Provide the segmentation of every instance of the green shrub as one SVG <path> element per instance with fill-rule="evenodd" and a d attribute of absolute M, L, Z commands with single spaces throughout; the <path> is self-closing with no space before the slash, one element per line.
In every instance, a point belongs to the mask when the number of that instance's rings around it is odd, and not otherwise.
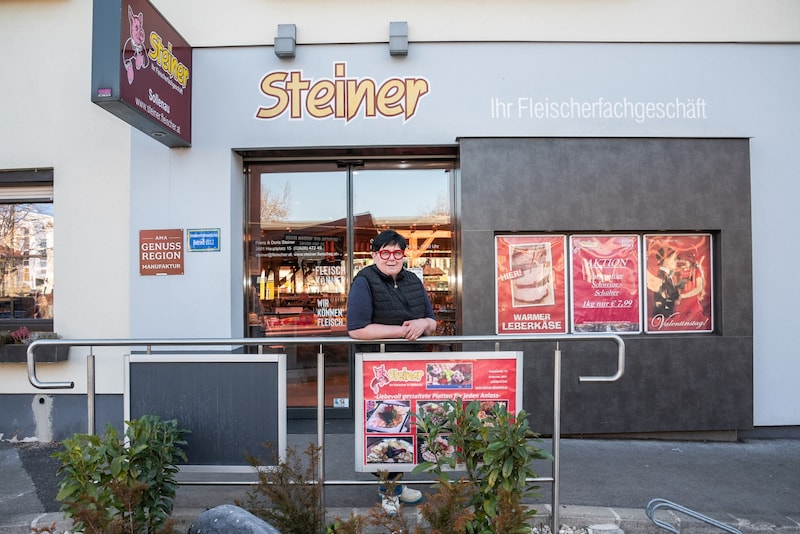
<path fill-rule="evenodd" d="M 400 514 L 390 517 L 378 503 L 365 518 L 354 514 L 347 519 L 335 518 L 333 523 L 326 525 L 321 503 L 322 486 L 316 482 L 322 449 L 311 442 L 304 452 L 305 460 L 291 447 L 287 447 L 285 459 L 280 458 L 273 444 L 268 443 L 264 446 L 271 451 L 272 463 L 268 467 L 261 458 L 246 453 L 247 462 L 257 470 L 259 480 L 248 492 L 245 509 L 254 515 L 267 521 L 283 534 L 305 534 L 320 533 L 363 534 L 367 532 L 412 532 L 405 518 Z M 388 479 L 388 472 L 382 470 L 379 474 L 379 482 L 389 494 L 394 492 L 397 481 Z"/>
<path fill-rule="evenodd" d="M 523 498 L 534 497 L 537 486 L 526 480 L 538 477 L 530 465 L 536 459 L 552 459 L 549 453 L 533 445 L 540 438 L 530 430 L 526 413 L 509 414 L 504 405 L 475 401 L 468 403 L 457 399 L 443 402 L 444 412 L 415 414 L 415 425 L 425 450 L 434 454 L 436 461 L 426 461 L 416 466 L 414 472 L 431 472 L 437 476 L 436 490 L 419 508 L 427 526 L 415 525 L 412 529 L 403 513 L 389 516 L 378 501 L 367 516 L 350 515 L 347 519 L 336 517 L 333 523 L 324 528 L 320 507 L 320 485 L 316 483 L 321 449 L 311 443 L 305 453 L 309 460 L 305 464 L 293 449 L 288 447 L 285 460 L 281 460 L 272 447 L 274 467 L 265 467 L 261 459 L 247 455 L 248 462 L 259 471 L 259 481 L 248 495 L 248 511 L 271 522 L 280 532 L 306 534 L 318 532 L 352 534 L 371 532 L 400 532 L 420 534 L 517 534 L 530 532 L 529 520 L 537 511 L 522 504 Z M 387 472 L 381 470 L 379 480 L 390 495 L 401 481 L 388 479 Z M 467 472 L 458 480 L 451 480 L 456 468 Z"/>
<path fill-rule="evenodd" d="M 532 444 L 539 436 L 530 430 L 526 413 L 522 410 L 514 416 L 507 411 L 505 405 L 475 401 L 466 404 L 460 399 L 443 402 L 444 410 L 437 414 L 425 412 L 415 415 L 415 425 L 426 449 L 433 452 L 435 459 L 418 464 L 414 472 L 431 472 L 436 475 L 439 499 L 431 499 L 436 505 L 422 507 L 423 516 L 436 531 L 493 534 L 530 532 L 527 520 L 537 512 L 522 505 L 523 498 L 535 496 L 536 486 L 526 481 L 537 476 L 531 465 L 534 460 L 551 458 L 550 454 Z M 467 471 L 454 488 L 451 474 L 456 468 Z M 458 503 L 466 501 L 474 517 L 466 518 Z M 464 525 L 464 529 L 453 530 L 453 525 Z"/>
<path fill-rule="evenodd" d="M 178 486 L 175 476 L 178 471 L 177 460 L 187 461 L 181 446 L 186 444 L 184 438 L 189 432 L 179 428 L 175 420 L 163 421 L 156 416 L 144 416 L 140 419 L 128 421 L 124 439 L 120 439 L 116 429 L 109 425 L 103 435 L 76 434 L 62 442 L 63 450 L 53 454 L 62 464 L 58 471 L 63 477 L 56 499 L 62 502 L 61 510 L 74 521 L 76 531 L 94 534 L 151 534 L 172 532 L 171 517 L 174 499 Z"/>
<path fill-rule="evenodd" d="M 248 453 L 245 457 L 251 466 L 257 469 L 259 481 L 248 491 L 246 509 L 254 515 L 267 521 L 284 534 L 307 534 L 321 531 L 324 519 L 320 509 L 322 487 L 314 482 L 317 477 L 321 448 L 310 443 L 305 451 L 307 458 L 306 463 L 292 447 L 286 448 L 286 459 L 281 459 L 273 444 L 266 444 L 272 455 L 272 467 L 266 467 L 261 457 L 256 457 Z"/>

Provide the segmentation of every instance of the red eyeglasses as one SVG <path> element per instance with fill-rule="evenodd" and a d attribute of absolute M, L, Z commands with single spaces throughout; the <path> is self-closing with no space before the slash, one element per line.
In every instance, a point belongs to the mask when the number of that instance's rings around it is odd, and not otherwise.
<path fill-rule="evenodd" d="M 403 258 L 405 254 L 403 250 L 390 250 L 382 249 L 377 252 L 378 256 L 383 260 L 389 260 L 392 256 L 395 260 L 399 260 Z"/>

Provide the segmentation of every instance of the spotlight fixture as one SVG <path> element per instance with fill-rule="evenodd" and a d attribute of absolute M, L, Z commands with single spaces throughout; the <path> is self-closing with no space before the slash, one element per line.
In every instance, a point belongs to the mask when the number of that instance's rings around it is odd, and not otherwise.
<path fill-rule="evenodd" d="M 278 33 L 274 40 L 274 52 L 277 57 L 282 58 L 295 58 L 296 40 L 296 24 L 278 24 Z"/>
<path fill-rule="evenodd" d="M 390 21 L 389 50 L 391 56 L 408 56 L 408 25 L 406 21 Z"/>

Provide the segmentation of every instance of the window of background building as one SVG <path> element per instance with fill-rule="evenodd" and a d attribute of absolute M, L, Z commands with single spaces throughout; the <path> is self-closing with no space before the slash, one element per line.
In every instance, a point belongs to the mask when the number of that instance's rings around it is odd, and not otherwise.
<path fill-rule="evenodd" d="M 53 188 L 53 169 L 0 170 L 0 330 L 13 330 L 24 325 L 32 330 L 52 330 L 54 287 L 53 254 L 53 237 L 54 223 L 52 198 Z"/>

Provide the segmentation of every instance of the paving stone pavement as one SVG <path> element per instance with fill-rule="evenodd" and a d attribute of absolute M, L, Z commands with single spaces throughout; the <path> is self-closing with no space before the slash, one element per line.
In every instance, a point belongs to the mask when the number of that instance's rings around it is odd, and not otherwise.
<path fill-rule="evenodd" d="M 737 529 L 743 533 L 800 533 L 800 440 L 786 439 L 719 442 L 595 439 L 562 439 L 560 448 L 559 517 L 564 532 L 600 534 L 667 532 L 652 523 L 645 513 L 646 504 L 655 498 L 667 499 Z M 55 523 L 56 532 L 62 533 L 70 529 L 70 524 L 58 513 L 56 463 L 50 456 L 58 445 L 50 443 L 11 443 L 0 441 L 0 534 L 27 534 Z M 325 505 L 328 519 L 349 517 L 351 512 L 365 514 L 378 502 L 372 475 L 353 472 L 353 434 L 325 434 L 326 479 L 330 481 L 363 480 L 365 485 L 331 485 L 326 488 Z M 204 510 L 219 505 L 245 501 L 248 485 L 181 485 L 175 501 L 176 532 L 186 532 L 194 519 Z M 656 517 L 684 532 L 703 534 L 722 531 L 679 512 L 660 510 Z M 542 484 L 539 498 L 529 503 L 539 511 L 532 525 L 541 533 L 550 532 L 552 484 Z M 289 435 L 289 445 L 300 451 L 317 437 L 307 434 Z M 415 507 L 405 507 L 404 512 L 412 525 L 421 519 Z M 552 463 L 546 462 L 534 467 L 541 476 L 551 476 Z M 421 475 L 408 476 L 409 482 L 430 479 Z M 418 489 L 427 490 L 428 484 L 417 484 Z M 540 446 L 548 448 L 550 442 L 546 439 Z"/>

